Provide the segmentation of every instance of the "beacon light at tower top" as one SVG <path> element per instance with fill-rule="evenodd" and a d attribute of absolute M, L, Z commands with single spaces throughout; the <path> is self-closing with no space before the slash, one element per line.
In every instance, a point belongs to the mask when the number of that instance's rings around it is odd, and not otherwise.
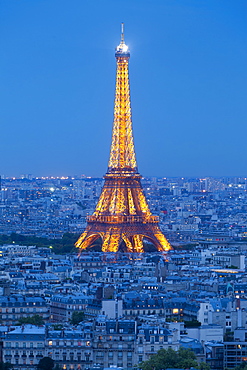
<path fill-rule="evenodd" d="M 128 47 L 125 43 L 121 43 L 117 46 L 116 50 L 117 48 L 117 51 L 121 53 L 122 51 L 122 53 L 126 53 L 128 51 Z"/>
<path fill-rule="evenodd" d="M 121 40 L 120 44 L 116 47 L 116 52 L 121 54 L 121 53 L 125 54 L 125 53 L 129 52 L 128 47 L 125 43 L 124 38 L 124 23 L 122 23 L 121 26 Z"/>

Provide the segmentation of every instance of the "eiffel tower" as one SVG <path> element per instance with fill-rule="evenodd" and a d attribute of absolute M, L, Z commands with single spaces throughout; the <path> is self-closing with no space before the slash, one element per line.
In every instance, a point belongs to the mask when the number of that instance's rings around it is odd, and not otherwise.
<path fill-rule="evenodd" d="M 96 239 L 100 238 L 102 242 L 102 252 L 117 252 L 120 250 L 138 253 L 144 252 L 143 240 L 146 239 L 152 243 L 158 251 L 167 251 L 172 248 L 158 226 L 159 217 L 152 215 L 141 186 L 141 176 L 138 172 L 132 130 L 132 124 L 128 67 L 130 55 L 128 48 L 124 40 L 124 32 L 122 23 L 121 43 L 117 46 L 115 55 L 117 64 L 114 112 L 114 118 L 110 156 L 107 173 L 104 177 L 105 181 L 100 197 L 93 215 L 87 217 L 87 227 L 78 240 L 75 245 L 82 250 L 92 246 Z"/>

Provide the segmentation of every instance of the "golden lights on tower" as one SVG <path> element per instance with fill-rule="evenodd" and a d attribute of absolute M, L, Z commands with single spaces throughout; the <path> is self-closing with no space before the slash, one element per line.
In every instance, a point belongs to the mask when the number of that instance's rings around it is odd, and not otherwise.
<path fill-rule="evenodd" d="M 121 42 L 117 47 L 115 55 L 117 67 L 116 74 L 116 83 L 114 109 L 114 118 L 109 162 L 104 185 L 93 215 L 87 218 L 87 227 L 76 243 L 76 247 L 83 249 L 90 247 L 96 239 L 100 238 L 102 242 L 102 251 L 107 252 L 116 252 L 120 249 L 130 252 L 144 252 L 143 240 L 146 239 L 152 242 L 158 251 L 166 251 L 172 248 L 161 231 L 158 224 L 159 220 L 158 216 L 153 216 L 150 210 L 141 185 L 141 176 L 138 172 L 133 138 L 130 95 L 129 76 L 129 61 L 130 55 L 128 47 L 125 43 L 124 38 L 124 31 L 122 23 Z"/>

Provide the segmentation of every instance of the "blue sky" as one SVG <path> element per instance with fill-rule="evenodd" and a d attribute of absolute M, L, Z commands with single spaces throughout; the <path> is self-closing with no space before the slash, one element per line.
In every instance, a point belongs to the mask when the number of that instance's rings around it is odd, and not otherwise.
<path fill-rule="evenodd" d="M 247 4 L 246 0 L 40 0 L 0 0 L 0 120 L 1 124 L 0 173 L 10 176 L 32 173 L 37 176 L 47 176 L 74 175 L 101 176 L 106 172 L 111 140 L 115 81 L 115 63 L 114 50 L 120 40 L 120 23 L 125 22 L 125 38 L 131 52 L 130 65 L 130 79 L 134 136 L 139 172 L 145 176 L 247 176 L 247 117 L 246 113 L 247 93 Z"/>

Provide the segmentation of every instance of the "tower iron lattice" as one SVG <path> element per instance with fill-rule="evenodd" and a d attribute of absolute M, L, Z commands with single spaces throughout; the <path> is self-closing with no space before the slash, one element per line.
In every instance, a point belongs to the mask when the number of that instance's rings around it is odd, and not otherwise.
<path fill-rule="evenodd" d="M 152 215 L 141 186 L 141 176 L 138 172 L 133 138 L 129 81 L 129 71 L 128 67 L 130 55 L 128 48 L 124 40 L 123 24 L 122 23 L 121 43 L 117 46 L 115 55 L 117 64 L 116 77 L 115 104 L 114 102 L 114 119 L 110 155 L 107 172 L 104 177 L 105 181 L 102 191 L 93 215 L 87 217 L 87 227 L 78 240 L 75 245 L 81 249 L 85 249 L 89 247 L 100 237 L 102 241 L 102 252 L 116 252 L 122 249 L 127 252 L 134 252 L 139 253 L 144 252 L 143 240 L 147 239 L 155 246 L 158 251 L 166 251 L 171 249 L 171 246 L 159 228 L 159 217 Z"/>

